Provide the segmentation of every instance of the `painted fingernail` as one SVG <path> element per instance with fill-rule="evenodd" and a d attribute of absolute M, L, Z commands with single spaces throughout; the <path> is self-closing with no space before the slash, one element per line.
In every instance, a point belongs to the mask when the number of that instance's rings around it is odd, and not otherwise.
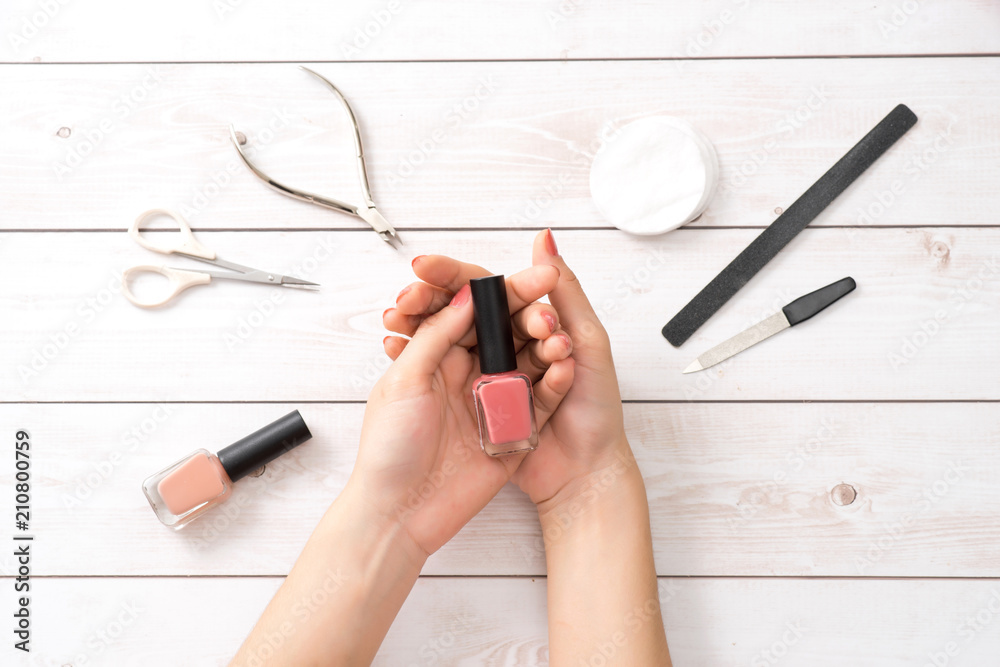
<path fill-rule="evenodd" d="M 384 347 L 390 338 L 390 336 L 385 336 L 382 341 L 383 345 Z"/>
<path fill-rule="evenodd" d="M 412 261 L 411 262 L 411 267 L 415 267 L 419 261 L 425 257 L 425 255 L 419 255 L 415 257 L 414 257 Z"/>
<path fill-rule="evenodd" d="M 547 311 L 543 311 L 541 315 L 547 324 L 549 328 L 550 333 L 555 331 L 557 324 L 557 322 L 554 315 Z"/>
<path fill-rule="evenodd" d="M 562 341 L 565 347 L 569 349 L 573 346 L 570 338 L 564 334 L 559 334 L 558 336 Z"/>
<path fill-rule="evenodd" d="M 558 251 L 557 246 L 552 233 L 551 229 L 546 229 L 545 245 L 546 249 L 549 255 L 554 256 L 558 256 Z"/>
<path fill-rule="evenodd" d="M 411 290 L 411 286 L 406 286 L 408 287 L 403 288 L 398 294 L 396 298 L 396 302 L 398 305 L 399 300 L 406 294 Z"/>
<path fill-rule="evenodd" d="M 465 305 L 469 301 L 471 290 L 468 284 L 466 284 L 456 293 L 450 303 L 451 307 L 459 308 Z"/>
<path fill-rule="evenodd" d="M 389 307 L 391 308 L 387 308 L 382 314 L 382 318 L 384 319 L 389 312 L 393 310 L 393 308 Z"/>

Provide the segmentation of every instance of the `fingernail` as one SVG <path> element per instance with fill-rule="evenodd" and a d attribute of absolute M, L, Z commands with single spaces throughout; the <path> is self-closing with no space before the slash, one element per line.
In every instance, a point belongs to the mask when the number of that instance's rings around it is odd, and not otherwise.
<path fill-rule="evenodd" d="M 385 336 L 382 341 L 384 347 L 386 344 L 386 343 L 390 338 L 390 336 Z"/>
<path fill-rule="evenodd" d="M 398 303 L 401 298 L 411 290 L 411 286 L 407 286 L 400 291 L 396 298 L 396 303 Z"/>
<path fill-rule="evenodd" d="M 550 333 L 555 331 L 557 324 L 556 320 L 553 314 L 544 310 L 542 313 L 542 317 L 548 325 Z"/>
<path fill-rule="evenodd" d="M 567 335 L 563 334 L 559 334 L 558 337 L 561 338 L 564 345 L 567 349 L 570 349 L 572 345 L 570 338 Z"/>
<path fill-rule="evenodd" d="M 558 256 L 558 251 L 557 246 L 552 233 L 551 229 L 546 229 L 545 245 L 546 249 L 549 255 L 554 256 Z"/>
<path fill-rule="evenodd" d="M 466 284 L 456 293 L 450 303 L 451 307 L 459 308 L 465 305 L 469 301 L 471 290 L 468 284 Z"/>
<path fill-rule="evenodd" d="M 382 314 L 382 315 L 383 320 L 386 316 L 393 308 L 389 307 L 391 308 L 387 308 Z"/>
<path fill-rule="evenodd" d="M 414 257 L 412 261 L 411 262 L 411 267 L 415 267 L 420 260 L 426 256 L 424 255 L 419 255 L 415 257 Z"/>

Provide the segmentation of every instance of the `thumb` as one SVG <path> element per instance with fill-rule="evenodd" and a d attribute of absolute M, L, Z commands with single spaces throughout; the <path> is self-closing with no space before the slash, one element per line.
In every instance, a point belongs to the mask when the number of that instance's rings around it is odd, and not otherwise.
<path fill-rule="evenodd" d="M 450 304 L 422 322 L 412 338 L 394 363 L 394 367 L 398 366 L 400 372 L 418 375 L 430 375 L 435 372 L 450 349 L 468 334 L 473 324 L 473 310 L 471 302 L 471 289 L 466 283 L 454 296 Z"/>
<path fill-rule="evenodd" d="M 551 265 L 559 268 L 560 274 L 556 288 L 549 293 L 549 300 L 558 313 L 562 326 L 566 329 L 573 341 L 575 349 L 597 346 L 606 348 L 610 347 L 606 332 L 575 274 L 569 267 L 558 251 L 551 229 L 546 229 L 535 237 L 532 250 L 532 265 Z"/>

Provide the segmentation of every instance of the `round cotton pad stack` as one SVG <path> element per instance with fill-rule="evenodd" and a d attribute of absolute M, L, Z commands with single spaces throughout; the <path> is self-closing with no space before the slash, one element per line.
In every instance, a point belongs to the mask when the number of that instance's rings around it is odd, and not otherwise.
<path fill-rule="evenodd" d="M 596 155 L 590 171 L 590 187 L 593 200 L 604 217 L 621 230 L 638 235 L 658 234 L 677 228 L 698 217 L 707 207 L 718 180 L 718 159 L 714 147 L 702 133 L 685 121 L 674 117 L 658 116 L 634 121 L 606 139 Z"/>

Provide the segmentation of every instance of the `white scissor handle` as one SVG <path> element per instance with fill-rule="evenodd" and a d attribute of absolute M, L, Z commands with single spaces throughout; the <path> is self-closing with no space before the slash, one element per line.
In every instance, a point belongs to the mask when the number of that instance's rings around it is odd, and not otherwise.
<path fill-rule="evenodd" d="M 145 212 L 139 215 L 128 231 L 130 236 L 140 245 L 149 250 L 164 254 L 180 253 L 213 261 L 216 257 L 214 252 L 201 244 L 196 240 L 188 223 L 178 214 L 170 210 L 157 208 Z M 142 225 L 151 218 L 162 215 L 171 218 L 178 224 L 180 235 L 180 243 L 158 243 L 143 237 L 141 233 Z"/>
<path fill-rule="evenodd" d="M 127 268 L 122 275 L 122 292 L 127 299 L 135 305 L 144 308 L 153 308 L 164 305 L 175 297 L 181 292 L 192 286 L 211 283 L 212 276 L 206 273 L 181 270 L 162 266 L 141 265 Z M 140 301 L 132 292 L 128 281 L 142 273 L 157 273 L 163 275 L 169 280 L 170 290 L 167 294 L 158 300 L 152 301 Z"/>

